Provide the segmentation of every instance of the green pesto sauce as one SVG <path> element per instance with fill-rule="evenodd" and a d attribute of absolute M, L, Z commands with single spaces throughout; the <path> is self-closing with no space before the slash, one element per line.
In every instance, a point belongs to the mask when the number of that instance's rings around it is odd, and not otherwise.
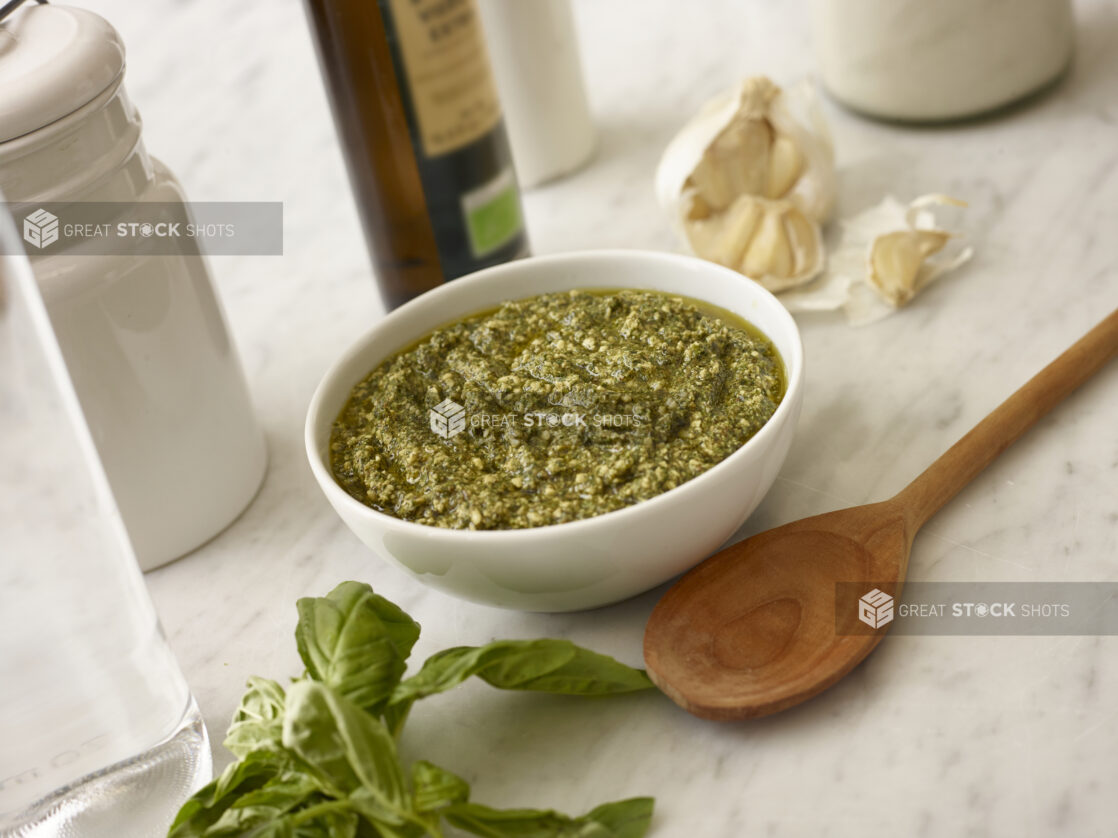
<path fill-rule="evenodd" d="M 447 528 L 500 529 L 536 527 L 592 517 L 655 497 L 705 472 L 749 440 L 775 412 L 785 390 L 783 363 L 774 347 L 757 329 L 731 313 L 677 296 L 640 290 L 579 290 L 518 299 L 442 327 L 380 364 L 354 390 L 331 431 L 330 458 L 335 479 L 354 497 L 377 510 L 408 521 Z"/>

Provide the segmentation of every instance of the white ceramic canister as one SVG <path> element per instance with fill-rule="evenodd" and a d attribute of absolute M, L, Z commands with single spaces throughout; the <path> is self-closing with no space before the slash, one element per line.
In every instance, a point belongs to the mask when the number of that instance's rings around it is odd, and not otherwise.
<path fill-rule="evenodd" d="M 916 121 L 938 121 L 974 116 L 1021 99 L 1056 79 L 1068 65 L 1073 51 L 1074 24 L 1071 0 L 813 0 L 813 26 L 817 60 L 824 85 L 838 100 L 856 110 L 881 118 Z"/>
<path fill-rule="evenodd" d="M 140 565 L 148 570 L 183 555 L 221 531 L 248 505 L 262 481 L 267 459 L 263 437 L 255 418 L 240 363 L 204 258 L 200 255 L 88 254 L 80 244 L 59 243 L 41 252 L 29 246 L 32 265 L 80 401 Z M 116 31 L 97 14 L 53 4 L 21 7 L 0 24 L 0 191 L 10 203 L 66 202 L 185 203 L 182 189 L 169 170 L 147 153 L 141 139 L 141 120 L 123 89 L 124 47 Z"/>
<path fill-rule="evenodd" d="M 574 172 L 590 158 L 596 145 L 596 134 L 583 81 L 575 22 L 569 0 L 478 0 L 519 183 L 526 189 Z"/>

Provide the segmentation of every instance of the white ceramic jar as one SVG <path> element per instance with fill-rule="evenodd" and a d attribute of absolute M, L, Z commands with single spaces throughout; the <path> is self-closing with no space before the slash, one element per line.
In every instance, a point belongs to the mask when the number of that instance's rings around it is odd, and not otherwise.
<path fill-rule="evenodd" d="M 265 472 L 266 453 L 237 354 L 203 256 L 137 253 L 95 255 L 61 241 L 54 247 L 30 253 L 33 269 L 94 440 L 141 567 L 151 569 L 191 551 L 227 526 L 253 498 Z M 124 48 L 116 31 L 100 17 L 80 9 L 54 5 L 24 6 L 0 24 L 0 191 L 8 202 L 33 206 L 41 202 L 164 202 L 181 206 L 185 195 L 172 174 L 146 151 L 141 139 L 141 120 L 123 90 Z"/>
<path fill-rule="evenodd" d="M 916 121 L 939 121 L 974 116 L 1021 99 L 1056 79 L 1069 63 L 1074 48 L 1072 0 L 832 0 L 813 0 L 813 26 L 817 60 L 824 85 L 838 100 L 856 110 L 881 118 Z"/>

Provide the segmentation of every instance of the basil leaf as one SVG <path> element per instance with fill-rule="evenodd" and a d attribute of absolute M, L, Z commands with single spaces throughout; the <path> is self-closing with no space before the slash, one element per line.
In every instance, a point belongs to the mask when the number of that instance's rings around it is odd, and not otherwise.
<path fill-rule="evenodd" d="M 574 831 L 573 819 L 554 811 L 525 809 L 497 810 L 477 803 L 462 803 L 446 808 L 442 813 L 446 821 L 453 826 L 468 833 L 489 838 L 564 838 L 579 834 Z"/>
<path fill-rule="evenodd" d="M 403 824 L 407 819 L 409 802 L 393 738 L 379 719 L 363 710 L 347 698 L 314 681 L 300 681 L 289 687 L 283 729 L 283 745 L 299 756 L 316 775 L 334 797 L 349 797 L 365 816 L 390 824 Z"/>
<path fill-rule="evenodd" d="M 198 838 L 206 833 L 236 801 L 239 797 L 262 787 L 286 769 L 287 763 L 283 754 L 271 751 L 258 750 L 250 753 L 241 760 L 228 766 L 221 775 L 194 794 L 181 808 L 170 828 L 167 838 Z"/>
<path fill-rule="evenodd" d="M 350 812 L 338 812 L 323 816 L 316 820 L 306 824 L 300 824 L 296 831 L 297 838 L 356 838 L 358 833 L 359 819 L 356 813 Z"/>
<path fill-rule="evenodd" d="M 409 700 L 405 700 L 397 704 L 388 704 L 383 709 L 382 718 L 387 728 L 393 737 L 398 739 L 409 716 L 414 699 Z"/>
<path fill-rule="evenodd" d="M 295 838 L 295 829 L 290 819 L 284 818 L 279 820 L 272 820 L 254 825 L 235 824 L 222 826 L 218 825 L 206 832 L 206 838 Z"/>
<path fill-rule="evenodd" d="M 230 751 L 241 758 L 251 751 L 261 748 L 276 749 L 281 744 L 284 707 L 284 690 L 278 683 L 270 679 L 251 677 L 247 683 L 247 689 L 235 714 L 223 744 Z"/>
<path fill-rule="evenodd" d="M 649 689 L 653 686 L 644 671 L 629 667 L 610 657 L 587 650 L 566 640 L 541 639 L 528 641 L 497 641 L 481 647 L 455 647 L 430 656 L 416 675 L 400 683 L 391 695 L 389 706 L 404 705 L 424 697 L 448 690 L 474 675 L 501 689 L 538 691 L 552 693 L 588 696 L 617 694 Z"/>
<path fill-rule="evenodd" d="M 249 831 L 249 827 L 255 827 L 278 820 L 294 809 L 303 805 L 313 798 L 318 802 L 322 801 L 319 784 L 309 775 L 290 772 L 269 781 L 261 788 L 248 792 L 236 800 L 206 834 L 210 838 L 224 834 L 239 835 Z"/>
<path fill-rule="evenodd" d="M 647 833 L 653 810 L 653 800 L 649 798 L 633 798 L 602 805 L 580 817 L 574 818 L 549 810 L 499 810 L 473 803 L 454 804 L 443 811 L 443 815 L 450 824 L 469 833 L 490 838 L 639 838 Z"/>
<path fill-rule="evenodd" d="M 358 832 L 359 818 L 356 812 L 339 810 L 321 814 L 312 820 L 300 822 L 295 827 L 294 838 L 355 838 Z M 298 821 L 307 812 L 299 812 L 289 816 L 291 820 Z"/>
<path fill-rule="evenodd" d="M 422 838 L 429 835 L 440 836 L 437 817 L 425 816 L 410 810 L 401 810 L 396 817 L 385 815 L 382 802 L 374 799 L 368 789 L 360 789 L 346 800 L 363 819 L 361 823 L 372 829 L 372 833 L 383 838 Z"/>
<path fill-rule="evenodd" d="M 333 688 L 363 708 L 375 712 L 399 682 L 406 668 L 406 661 L 419 635 L 420 626 L 399 607 L 374 593 L 370 585 L 354 582 L 343 582 L 325 597 L 300 599 L 297 603 L 299 617 L 296 633 L 298 650 L 310 677 Z"/>
<path fill-rule="evenodd" d="M 501 689 L 524 690 L 583 696 L 612 695 L 652 689 L 653 684 L 644 671 L 632 668 L 610 657 L 580 647 L 566 640 L 543 639 L 530 641 L 508 641 L 486 647 L 488 662 L 477 674 L 490 685 Z M 548 663 L 561 660 L 553 669 Z"/>
<path fill-rule="evenodd" d="M 465 802 L 469 799 L 470 788 L 466 781 L 456 775 L 429 762 L 420 760 L 412 766 L 412 782 L 415 811 L 426 813 L 451 804 Z"/>
<path fill-rule="evenodd" d="M 654 808 L 654 799 L 650 797 L 638 797 L 602 804 L 577 820 L 581 822 L 579 835 L 588 838 L 599 836 L 613 838 L 640 838 L 646 834 L 649 828 Z"/>
<path fill-rule="evenodd" d="M 352 838 L 356 836 L 359 820 L 358 815 L 347 808 L 345 802 L 327 801 L 297 811 L 269 816 L 264 813 L 252 813 L 242 810 L 230 809 L 220 821 L 206 833 L 206 838 Z"/>

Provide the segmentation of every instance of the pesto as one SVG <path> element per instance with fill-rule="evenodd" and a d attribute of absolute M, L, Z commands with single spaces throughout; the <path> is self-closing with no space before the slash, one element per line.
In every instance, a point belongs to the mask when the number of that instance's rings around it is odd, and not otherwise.
<path fill-rule="evenodd" d="M 331 433 L 330 458 L 335 478 L 354 497 L 373 508 L 405 520 L 448 528 L 497 529 L 535 527 L 572 521 L 627 507 L 670 490 L 711 468 L 750 439 L 774 413 L 785 391 L 783 364 L 773 345 L 753 327 L 730 314 L 678 297 L 648 290 L 556 292 L 511 302 L 435 330 L 413 346 L 385 360 L 354 388 Z"/>

